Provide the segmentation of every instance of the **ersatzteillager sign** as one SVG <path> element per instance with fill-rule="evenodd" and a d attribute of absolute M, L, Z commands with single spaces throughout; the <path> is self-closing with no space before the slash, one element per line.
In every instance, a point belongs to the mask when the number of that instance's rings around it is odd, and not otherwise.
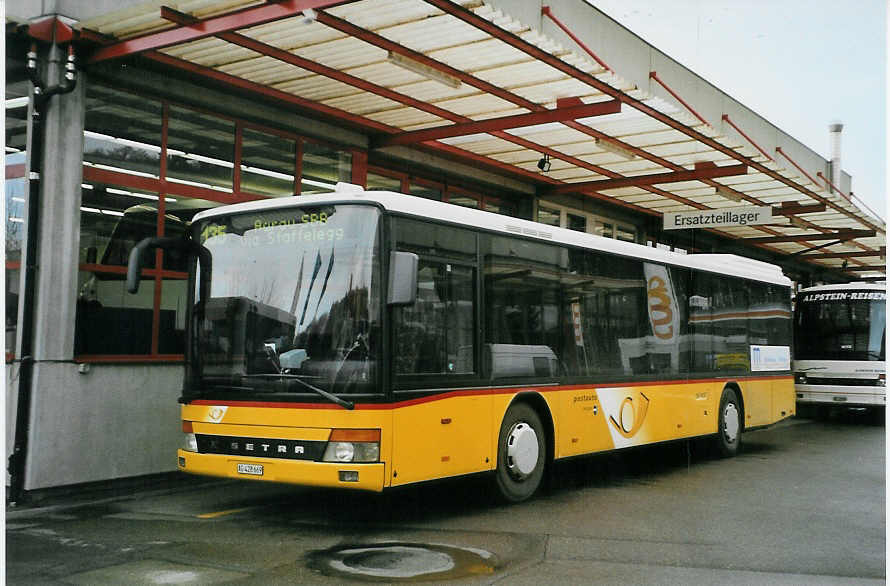
<path fill-rule="evenodd" d="M 675 229 L 706 228 L 768 224 L 773 222 L 772 210 L 771 206 L 751 206 L 730 209 L 716 210 L 701 210 L 686 212 L 667 212 L 663 214 L 663 230 Z"/>

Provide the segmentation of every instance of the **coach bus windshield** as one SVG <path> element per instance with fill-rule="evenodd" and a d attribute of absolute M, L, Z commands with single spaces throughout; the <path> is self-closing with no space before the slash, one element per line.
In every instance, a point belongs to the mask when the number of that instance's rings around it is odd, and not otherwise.
<path fill-rule="evenodd" d="M 193 393 L 233 396 L 267 394 L 285 395 L 289 394 L 312 395 L 323 401 L 326 395 L 353 395 L 379 392 L 376 382 L 380 320 L 378 230 L 380 214 L 376 208 L 359 205 L 327 205 L 283 208 L 212 217 L 195 224 L 195 237 L 209 253 L 211 262 L 199 265 L 192 342 Z"/>
<path fill-rule="evenodd" d="M 885 293 L 877 291 L 852 291 L 834 292 L 827 291 L 804 293 L 798 298 L 795 320 L 795 360 L 842 360 L 883 361 L 885 357 Z"/>

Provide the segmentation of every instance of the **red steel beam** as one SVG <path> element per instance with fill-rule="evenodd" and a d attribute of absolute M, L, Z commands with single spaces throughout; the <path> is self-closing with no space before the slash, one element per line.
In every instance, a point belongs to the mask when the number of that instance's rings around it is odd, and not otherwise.
<path fill-rule="evenodd" d="M 773 207 L 773 216 L 779 215 L 786 216 L 792 216 L 802 214 L 824 212 L 826 208 L 825 204 L 801 205 L 797 204 L 787 205 L 784 204 L 780 207 Z"/>
<path fill-rule="evenodd" d="M 849 201 L 851 198 L 850 196 L 844 193 L 837 187 L 827 178 L 823 175 L 821 171 L 817 172 L 817 176 L 823 180 L 830 188 Z"/>
<path fill-rule="evenodd" d="M 770 161 L 775 161 L 771 156 L 743 131 L 734 123 L 733 123 L 728 114 L 723 114 L 721 119 L 726 122 L 733 128 Z"/>
<path fill-rule="evenodd" d="M 781 147 L 776 147 L 775 150 L 779 153 L 795 167 L 799 171 L 808 179 L 815 185 L 821 189 L 820 184 L 811 176 L 799 165 L 788 155 L 783 151 Z"/>
<path fill-rule="evenodd" d="M 658 83 L 672 96 L 679 102 L 690 112 L 704 124 L 709 125 L 709 123 L 671 88 L 662 80 L 657 75 L 656 71 L 650 71 L 649 77 Z"/>
<path fill-rule="evenodd" d="M 340 3 L 344 0 L 285 0 L 266 3 L 234 13 L 199 21 L 193 24 L 122 41 L 99 49 L 87 59 L 87 63 L 96 63 L 110 59 L 122 58 L 128 55 L 159 49 L 177 44 L 186 43 L 233 30 L 255 26 L 273 21 L 296 16 L 309 9 L 318 9 Z"/>
<path fill-rule="evenodd" d="M 744 242 L 751 244 L 786 243 L 795 242 L 803 242 L 813 240 L 836 240 L 843 241 L 861 238 L 872 237 L 876 235 L 876 231 L 872 230 L 839 230 L 841 231 L 812 235 L 804 235 L 778 236 L 759 238 L 744 239 Z"/>
<path fill-rule="evenodd" d="M 885 272 L 887 267 L 884 265 L 862 265 L 864 266 L 848 267 L 840 269 L 846 271 L 854 271 L 858 272 L 867 271 L 878 271 Z"/>
<path fill-rule="evenodd" d="M 309 110 L 343 120 L 357 126 L 376 132 L 396 133 L 400 129 L 343 110 L 313 101 L 241 78 L 183 60 L 159 52 L 152 51 L 146 52 L 143 56 L 166 65 L 203 76 L 228 85 L 235 88 L 246 90 Z"/>
<path fill-rule="evenodd" d="M 580 190 L 595 189 L 601 190 L 628 187 L 639 187 L 665 183 L 671 183 L 740 175 L 747 173 L 747 165 L 736 165 L 719 167 L 715 165 L 704 165 L 696 164 L 696 169 L 666 173 L 662 173 L 612 179 L 573 183 L 562 185 L 553 189 L 554 194 Z"/>
<path fill-rule="evenodd" d="M 452 137 L 483 133 L 490 133 L 494 131 L 517 128 L 602 115 L 619 113 L 622 105 L 616 99 L 611 101 L 547 110 L 543 112 L 535 112 L 469 122 L 402 133 L 381 139 L 376 146 L 389 146 L 399 144 L 408 144 Z"/>
<path fill-rule="evenodd" d="M 220 33 L 217 37 L 267 56 L 275 58 L 367 91 L 455 122 L 474 122 L 468 118 L 339 71 L 236 33 Z M 300 105 L 311 109 L 314 105 L 324 109 L 330 107 L 303 99 L 288 93 L 270 89 L 246 80 L 179 60 L 179 64 L 172 62 L 175 58 L 156 52 L 148 52 L 145 56 L 162 62 L 166 62 L 192 70 L 197 73 L 204 73 L 219 80 L 262 93 L 272 92 L 271 97 L 289 96 Z M 511 174 L 517 174 L 540 181 L 541 175 L 486 157 L 478 157 L 463 149 L 453 149 L 442 143 L 434 142 L 430 145 L 434 150 L 446 152 L 453 157 L 459 152 L 463 158 L 475 160 Z M 596 172 L 609 172 L 582 160 L 568 157 L 558 152 L 507 133 L 494 131 L 493 135 L 527 148 L 544 152 Z M 186 24 L 196 21 L 193 16 L 162 6 L 161 16 L 174 22 Z M 348 121 L 361 125 L 374 122 L 369 119 L 356 117 L 360 119 Z M 392 134 L 397 132 L 397 128 L 382 125 L 380 130 Z M 319 20 L 333 19 L 335 23 L 344 22 L 319 12 Z M 337 117 L 354 116 L 346 112 L 331 114 Z M 356 32 L 364 30 L 353 26 Z M 393 44 L 393 49 L 400 46 Z M 620 102 L 615 105 L 620 108 Z"/>
<path fill-rule="evenodd" d="M 545 112 L 546 108 L 474 76 L 412 50 L 372 32 L 324 12 L 319 12 L 316 18 L 317 22 L 385 50 L 400 54 L 458 79 L 471 86 L 518 106 L 537 112 Z M 621 178 L 620 174 L 534 143 L 498 130 L 493 135 L 526 148 L 540 152 L 608 177 Z M 683 168 L 631 145 L 622 142 L 592 128 L 574 121 L 565 121 L 565 125 L 591 136 L 611 140 L 644 158 L 671 169 L 683 170 Z M 651 192 L 698 209 L 705 209 L 707 206 L 652 187 L 643 187 Z M 619 203 L 613 198 L 604 196 L 614 203 Z"/>
<path fill-rule="evenodd" d="M 743 155 L 694 129 L 688 127 L 665 114 L 639 100 L 627 95 L 592 75 L 582 71 L 536 46 L 488 21 L 465 8 L 446 0 L 425 0 L 426 2 L 455 17 L 471 25 L 538 60 L 619 100 L 676 130 L 716 150 L 752 167 L 758 171 L 802 193 L 830 206 L 839 212 L 875 230 L 884 232 L 884 229 L 860 218 L 853 213 L 820 196 L 803 186 L 758 162 L 751 160 Z"/>
<path fill-rule="evenodd" d="M 423 102 L 408 103 L 411 98 L 347 74 L 298 57 L 292 54 L 235 33 L 220 33 L 218 37 L 266 55 L 272 56 L 303 68 L 378 94 L 408 105 L 420 106 L 423 111 L 438 110 L 437 114 L 448 119 L 467 119 Z M 534 112 L 547 111 L 543 107 L 528 101 L 457 70 L 448 72 L 460 78 L 474 86 L 509 100 L 514 103 L 527 102 L 527 106 Z M 503 132 L 496 132 L 495 135 L 528 148 L 545 152 L 579 166 L 613 177 L 621 177 L 619 174 L 594 166 L 573 157 L 568 157 L 550 149 L 546 149 Z M 183 25 L 193 25 L 198 22 L 194 17 L 162 6 L 162 16 Z M 487 157 L 481 157 L 488 164 L 505 171 L 530 176 L 538 180 L 547 179 L 541 176 Z M 421 61 L 429 60 L 431 66 L 441 70 L 445 65 L 386 40 L 391 45 L 387 48 Z M 629 149 L 635 151 L 641 156 L 670 168 L 681 169 L 683 168 L 663 160 L 640 149 L 627 145 Z M 645 188 L 650 191 L 697 208 L 708 207 L 655 188 Z M 585 125 L 579 123 L 566 121 L 566 125 L 593 136 L 611 138 Z M 645 213 L 659 215 L 651 210 L 616 200 L 601 194 L 594 195 L 613 203 L 636 209 Z M 462 149 L 452 149 L 441 143 L 428 145 L 441 152 L 443 149 L 461 151 L 463 158 L 480 158 L 474 154 Z M 328 19 L 340 25 L 332 27 L 341 29 L 354 26 L 321 12 L 321 21 Z M 367 31 L 363 32 L 378 41 L 385 39 Z M 745 196 L 745 198 L 758 203 L 756 199 Z M 355 26 L 355 32 L 364 31 Z M 388 91 L 392 95 L 383 95 Z M 380 42 L 373 43 L 380 46 Z M 353 36 L 362 37 L 358 34 Z"/>
<path fill-rule="evenodd" d="M 549 6 L 544 5 L 541 10 L 542 14 L 549 18 L 561 29 L 579 46 L 586 52 L 603 68 L 614 73 L 614 70 L 610 67 L 601 59 L 583 42 L 560 20 L 555 16 Z"/>
<path fill-rule="evenodd" d="M 828 259 L 845 258 L 868 257 L 885 257 L 885 247 L 880 247 L 880 250 L 851 252 L 839 252 L 819 253 L 810 255 L 805 253 L 798 258 L 805 259 Z"/>
<path fill-rule="evenodd" d="M 340 71 L 311 61 L 275 47 L 236 33 L 228 32 L 214 36 L 249 49 L 358 88 L 458 123 L 475 123 L 471 119 Z M 492 135 L 532 150 L 538 151 L 600 174 L 619 176 L 605 169 L 521 138 L 499 131 L 490 131 Z M 318 13 L 318 21 L 335 23 L 334 29 L 342 32 L 362 34 L 362 40 L 376 44 L 385 44 L 390 51 L 400 46 L 390 42 L 382 43 L 383 38 L 352 25 L 345 27 L 345 22 L 324 13 Z M 175 22 L 187 24 L 194 21 L 194 17 L 163 6 L 161 15 Z M 414 59 L 419 55 L 402 48 L 402 52 Z M 614 100 L 614 107 L 620 111 L 620 103 Z M 349 28 L 349 31 L 343 31 L 340 27 Z M 541 107 L 544 112 L 548 111 Z"/>

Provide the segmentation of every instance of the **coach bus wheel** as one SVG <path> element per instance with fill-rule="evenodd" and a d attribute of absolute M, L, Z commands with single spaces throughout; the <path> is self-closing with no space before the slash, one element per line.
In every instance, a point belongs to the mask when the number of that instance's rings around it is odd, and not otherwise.
<path fill-rule="evenodd" d="M 742 413 L 736 393 L 732 388 L 726 388 L 723 392 L 720 403 L 718 421 L 718 431 L 717 446 L 721 455 L 725 457 L 730 457 L 737 454 L 741 440 L 742 422 Z"/>
<path fill-rule="evenodd" d="M 525 404 L 520 403 L 509 408 L 501 425 L 498 443 L 496 479 L 496 487 L 500 496 L 508 502 L 521 502 L 531 497 L 541 485 L 544 474 L 546 454 L 545 432 L 539 416 L 532 408 Z"/>

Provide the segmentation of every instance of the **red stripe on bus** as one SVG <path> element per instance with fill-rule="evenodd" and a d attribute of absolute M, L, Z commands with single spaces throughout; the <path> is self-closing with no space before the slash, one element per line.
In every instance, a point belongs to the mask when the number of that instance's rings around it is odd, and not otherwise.
<path fill-rule="evenodd" d="M 696 384 L 737 381 L 754 381 L 792 379 L 792 375 L 770 375 L 744 378 L 740 379 L 731 377 L 706 379 L 696 379 L 654 382 L 633 382 L 606 384 L 586 384 L 540 387 L 530 386 L 526 388 L 520 387 L 473 389 L 448 391 L 417 398 L 389 403 L 355 404 L 355 410 L 380 410 L 401 408 L 451 398 L 472 396 L 506 394 L 528 392 L 548 393 L 577 390 L 585 390 L 594 391 L 616 387 L 665 386 L 683 384 Z M 196 405 L 216 405 L 242 407 L 340 410 L 343 408 L 332 404 L 276 402 L 228 400 L 224 401 L 215 401 L 203 399 L 197 399 L 187 404 Z"/>

